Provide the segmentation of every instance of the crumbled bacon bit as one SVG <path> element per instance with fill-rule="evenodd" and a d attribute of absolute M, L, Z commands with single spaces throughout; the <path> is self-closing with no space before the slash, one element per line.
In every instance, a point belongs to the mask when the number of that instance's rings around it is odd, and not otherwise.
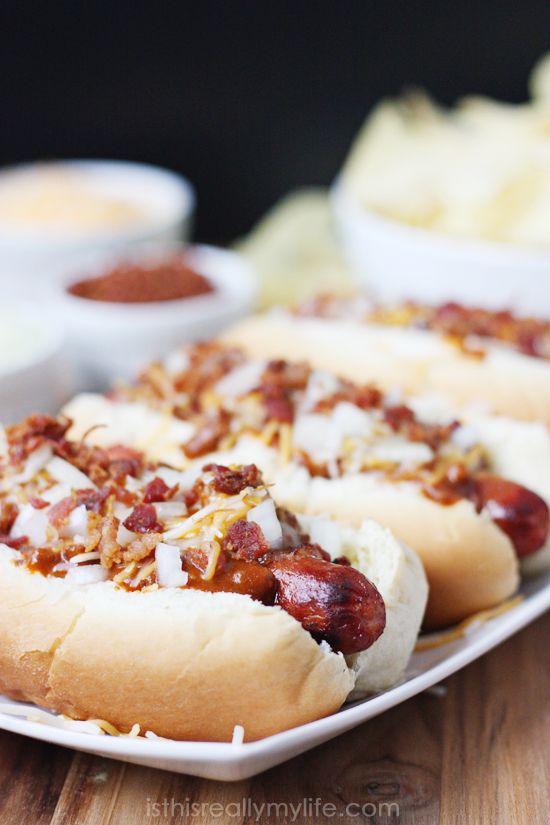
<path fill-rule="evenodd" d="M 193 485 L 192 488 L 184 492 L 183 496 L 185 504 L 189 512 L 201 502 L 206 491 L 206 487 L 202 478 L 198 478 Z"/>
<path fill-rule="evenodd" d="M 43 509 L 48 506 L 49 503 L 45 500 L 37 496 L 31 496 L 29 499 L 29 504 L 35 509 Z"/>
<path fill-rule="evenodd" d="M 104 567 L 109 568 L 121 561 L 123 548 L 118 544 L 117 537 L 119 521 L 115 516 L 108 516 L 103 519 L 100 528 L 100 539 L 96 548 L 100 554 L 100 559 L 101 563 Z"/>
<path fill-rule="evenodd" d="M 346 566 L 351 566 L 351 563 L 348 557 L 344 556 L 340 556 L 333 559 L 332 558 L 332 563 Z"/>
<path fill-rule="evenodd" d="M 105 449 L 82 442 L 63 440 L 55 445 L 54 449 L 57 454 L 83 472 L 98 486 L 102 486 L 111 481 L 118 485 L 123 485 L 128 474 L 137 478 L 143 470 L 145 463 L 143 454 L 135 449 L 119 445 L 114 445 Z"/>
<path fill-rule="evenodd" d="M 305 363 L 301 362 L 293 363 L 282 360 L 272 360 L 267 365 L 262 375 L 261 380 L 261 385 L 269 385 L 282 387 L 286 390 L 301 390 L 305 389 L 312 369 Z"/>
<path fill-rule="evenodd" d="M 133 492 L 123 487 L 117 485 L 113 487 L 111 491 L 114 495 L 115 500 L 128 506 L 133 506 L 136 502 L 137 497 L 135 492 Z"/>
<path fill-rule="evenodd" d="M 143 533 L 162 532 L 163 526 L 158 522 L 155 507 L 151 504 L 139 504 L 133 510 L 123 523 L 126 528 L 130 531 L 138 533 Z"/>
<path fill-rule="evenodd" d="M 286 548 L 293 548 L 309 542 L 309 536 L 302 531 L 297 518 L 294 514 L 282 507 L 276 507 L 277 517 L 281 525 L 283 534 L 283 546 Z"/>
<path fill-rule="evenodd" d="M 305 558 L 303 557 L 323 559 L 330 562 L 331 560 L 330 554 L 326 551 L 317 543 L 302 543 L 292 551 L 293 558 Z"/>
<path fill-rule="evenodd" d="M 277 385 L 271 385 L 267 384 L 260 387 L 263 403 L 266 409 L 267 419 L 279 421 L 283 423 L 292 423 L 294 419 L 294 405 L 287 390 Z"/>
<path fill-rule="evenodd" d="M 185 350 L 184 361 L 186 365 L 180 373 L 170 374 L 162 363 L 151 364 L 139 377 L 135 387 L 122 387 L 115 395 L 120 398 L 145 397 L 151 400 L 171 401 L 173 405 L 173 413 L 176 417 L 184 419 L 201 411 L 201 395 L 226 374 L 244 362 L 246 356 L 237 349 L 227 349 L 214 342 L 197 343 Z"/>
<path fill-rule="evenodd" d="M 308 474 L 312 477 L 330 478 L 330 474 L 326 463 L 321 463 L 315 462 L 307 452 L 303 451 L 298 451 L 296 457 L 297 462 L 307 468 Z"/>
<path fill-rule="evenodd" d="M 28 542 L 28 536 L 23 536 L 15 538 L 10 536 L 6 534 L 0 534 L 0 544 L 4 544 L 13 549 L 18 549 L 23 546 Z"/>
<path fill-rule="evenodd" d="M 364 410 L 368 410 L 381 407 L 383 396 L 382 392 L 375 387 L 367 385 L 361 386 L 357 386 L 349 382 L 343 382 L 343 387 L 334 393 L 324 398 L 320 399 L 314 407 L 314 412 L 331 412 L 339 402 L 348 402 Z"/>
<path fill-rule="evenodd" d="M 240 519 L 232 524 L 223 540 L 222 549 L 230 555 L 243 560 L 255 560 L 265 555 L 269 550 L 269 545 L 259 525 L 254 522 L 250 522 Z"/>
<path fill-rule="evenodd" d="M 163 479 L 157 476 L 146 485 L 143 496 L 143 502 L 146 503 L 161 502 L 165 501 L 167 496 L 170 492 L 169 486 L 165 483 Z"/>
<path fill-rule="evenodd" d="M 122 550 L 122 559 L 123 563 L 127 564 L 132 561 L 140 561 L 148 556 L 154 550 L 156 546 L 162 539 L 159 533 L 146 533 L 138 538 L 130 542 L 127 547 Z"/>
<path fill-rule="evenodd" d="M 212 386 L 225 375 L 245 361 L 244 353 L 236 349 L 227 349 L 214 342 L 203 342 L 194 346 L 190 352 L 190 361 L 189 368 L 176 376 L 173 382 L 177 393 L 187 392 L 190 397 L 197 396 L 206 389 Z"/>
<path fill-rule="evenodd" d="M 16 464 L 22 461 L 32 452 L 46 442 L 57 444 L 63 441 L 66 433 L 72 422 L 64 417 L 56 418 L 46 415 L 36 414 L 28 417 L 22 422 L 6 427 L 6 433 L 11 461 Z"/>
<path fill-rule="evenodd" d="M 275 360 L 268 363 L 261 377 L 259 389 L 263 403 L 266 408 L 268 419 L 280 421 L 284 423 L 292 423 L 294 416 L 294 403 L 292 397 L 293 391 L 304 390 L 307 384 L 311 371 L 310 367 L 303 363 L 290 363 L 283 360 Z"/>
<path fill-rule="evenodd" d="M 220 410 L 213 413 L 208 414 L 199 425 L 197 430 L 193 436 L 182 446 L 183 451 L 187 457 L 191 459 L 199 457 L 215 450 L 219 445 L 221 439 L 229 433 L 230 415 L 224 410 Z"/>
<path fill-rule="evenodd" d="M 119 483 L 123 483 L 126 476 L 138 477 L 144 469 L 144 458 L 142 453 L 132 448 L 122 445 L 114 445 L 106 449 L 109 466 L 108 468 L 110 477 Z"/>
<path fill-rule="evenodd" d="M 88 511 L 99 513 L 102 511 L 104 503 L 105 503 L 111 493 L 111 489 L 107 487 L 95 490 L 89 489 L 76 490 L 75 493 L 76 502 L 77 506 L 84 505 Z"/>
<path fill-rule="evenodd" d="M 7 501 L 3 501 L 0 505 L 0 534 L 9 534 L 19 512 L 19 508 L 15 502 Z"/>
<path fill-rule="evenodd" d="M 214 478 L 212 486 L 217 492 L 224 493 L 228 495 L 237 495 L 247 487 L 258 487 L 263 483 L 261 473 L 256 465 L 252 464 L 243 466 L 236 469 L 216 464 L 208 464 L 202 470 L 213 472 Z"/>
<path fill-rule="evenodd" d="M 185 550 L 184 559 L 185 563 L 191 565 L 202 574 L 207 570 L 209 562 L 209 553 L 202 547 L 192 547 Z M 224 554 L 220 554 L 221 557 L 218 561 L 218 566 L 223 566 L 223 558 Z"/>
<path fill-rule="evenodd" d="M 398 405 L 384 408 L 384 419 L 392 429 L 396 432 L 405 424 L 411 423 L 415 421 L 415 415 L 412 409 L 411 409 L 405 405 Z"/>
<path fill-rule="evenodd" d="M 62 499 L 52 506 L 47 515 L 49 523 L 58 530 L 66 521 L 71 512 L 76 508 L 77 504 L 75 496 L 70 495 Z"/>
<path fill-rule="evenodd" d="M 456 421 L 441 425 L 437 424 L 426 424 L 415 420 L 407 425 L 406 430 L 406 436 L 409 441 L 425 443 L 433 450 L 437 450 L 442 444 L 447 441 L 455 429 L 460 426 L 460 422 Z"/>

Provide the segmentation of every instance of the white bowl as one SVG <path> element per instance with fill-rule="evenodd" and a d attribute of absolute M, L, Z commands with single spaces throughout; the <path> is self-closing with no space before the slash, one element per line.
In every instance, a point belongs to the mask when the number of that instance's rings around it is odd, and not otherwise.
<path fill-rule="evenodd" d="M 52 310 L 67 333 L 70 350 L 78 363 L 80 387 L 84 389 L 104 389 L 116 378 L 131 378 L 150 361 L 160 357 L 179 345 L 187 342 L 211 337 L 252 309 L 256 294 L 256 281 L 248 264 L 236 253 L 207 246 L 164 245 L 138 247 L 130 251 L 95 254 L 84 266 L 81 260 L 77 264 L 60 269 L 56 274 L 54 292 L 50 299 Z M 121 262 L 142 262 L 166 253 L 171 254 L 178 251 L 184 252 L 192 267 L 209 279 L 216 287 L 215 292 L 186 299 L 137 304 L 96 301 L 74 296 L 66 291 L 68 284 L 86 277 L 92 277 Z"/>
<path fill-rule="evenodd" d="M 75 388 L 74 373 L 67 358 L 64 336 L 61 330 L 47 314 L 20 303 L 1 305 L 0 310 L 0 322 L 3 336 L 11 341 L 4 354 L 9 356 L 0 364 L 0 423 L 11 423 L 33 412 L 56 413 L 64 402 L 71 396 Z M 17 334 L 12 337 L 8 330 L 11 325 Z M 16 336 L 21 340 L 16 344 Z"/>
<path fill-rule="evenodd" d="M 370 293 L 384 301 L 409 299 L 430 303 L 453 301 L 496 309 L 510 308 L 523 313 L 550 315 L 550 251 L 525 249 L 498 243 L 456 238 L 412 227 L 380 216 L 356 203 L 337 180 L 331 191 L 333 213 L 345 252 L 357 278 L 368 287 Z"/>
<path fill-rule="evenodd" d="M 94 192 L 123 199 L 143 210 L 145 218 L 117 226 L 92 228 L 42 226 L 32 222 L 16 224 L 0 219 L 0 285 L 14 296 L 33 299 L 37 288 L 41 291 L 44 286 L 44 267 L 56 262 L 67 256 L 103 248 L 127 248 L 139 242 L 186 240 L 189 235 L 195 204 L 195 195 L 192 185 L 183 177 L 171 171 L 145 164 L 122 161 L 98 160 L 64 160 L 45 163 L 27 164 L 0 170 L 0 186 L 3 174 L 20 173 L 31 176 L 34 169 L 81 171 L 93 184 Z"/>

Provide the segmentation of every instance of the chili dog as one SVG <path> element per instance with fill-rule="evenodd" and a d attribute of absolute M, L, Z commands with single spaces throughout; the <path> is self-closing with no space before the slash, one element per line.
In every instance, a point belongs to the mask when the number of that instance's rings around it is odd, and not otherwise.
<path fill-rule="evenodd" d="M 102 448 L 68 438 L 69 420 L 36 415 L 6 430 L 0 457 L 0 692 L 80 719 L 103 718 L 124 732 L 136 724 L 161 736 L 183 739 L 230 740 L 235 725 L 243 725 L 247 739 L 256 739 L 334 712 L 349 697 L 389 687 L 403 672 L 414 645 L 426 600 L 427 587 L 421 563 L 413 552 L 398 544 L 385 529 L 367 521 L 358 529 L 315 520 L 316 542 L 307 533 L 313 523 L 276 508 L 257 467 L 210 464 L 186 474 L 154 463 L 132 447 L 118 445 Z M 318 540 L 324 533 L 339 550 L 334 559 Z"/>
<path fill-rule="evenodd" d="M 146 370 L 133 386 L 120 389 L 114 400 L 82 395 L 66 407 L 74 421 L 77 438 L 94 421 L 107 425 L 90 435 L 105 444 L 130 431 L 136 435 L 136 442 L 159 458 L 187 467 L 204 460 L 256 462 L 273 483 L 272 494 L 279 504 L 301 512 L 322 513 L 359 525 L 364 518 L 373 518 L 391 529 L 400 540 L 413 547 L 423 560 L 431 587 L 425 621 L 427 627 L 441 627 L 498 603 L 515 592 L 519 578 L 519 563 L 538 569 L 549 565 L 550 436 L 536 425 L 495 418 L 470 420 L 466 425 L 425 399 L 393 399 L 372 385 L 359 386 L 300 363 L 248 359 L 241 351 L 210 343 L 187 348 Z M 531 455 L 520 447 L 527 431 L 542 462 L 536 489 L 530 489 Z M 503 447 L 493 434 L 500 431 Z"/>
<path fill-rule="evenodd" d="M 223 339 L 230 345 L 241 346 L 260 357 L 303 358 L 316 367 L 335 371 L 354 382 L 374 381 L 387 390 L 397 385 L 409 393 L 415 394 L 438 390 L 459 407 L 482 403 L 493 413 L 529 421 L 542 421 L 550 425 L 550 321 L 517 316 L 507 311 L 498 312 L 451 303 L 434 307 L 409 303 L 379 307 L 362 295 L 350 298 L 319 297 L 303 305 L 293 314 L 280 311 L 246 319 L 226 334 Z"/>

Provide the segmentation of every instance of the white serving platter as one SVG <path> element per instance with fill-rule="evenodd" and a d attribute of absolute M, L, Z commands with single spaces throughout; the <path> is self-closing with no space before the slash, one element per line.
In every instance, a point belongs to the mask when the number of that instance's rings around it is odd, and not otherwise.
<path fill-rule="evenodd" d="M 0 728 L 37 739 L 118 760 L 222 781 L 236 781 L 250 777 L 302 753 L 372 718 L 423 691 L 475 660 L 531 622 L 550 608 L 550 572 L 525 583 L 521 590 L 523 601 L 488 621 L 471 624 L 464 636 L 446 644 L 414 654 L 402 682 L 388 691 L 346 706 L 337 713 L 325 718 L 255 742 L 242 744 L 173 741 L 164 739 L 117 737 L 64 729 L 48 723 L 27 720 L 28 706 L 21 705 L 21 717 L 0 713 Z"/>

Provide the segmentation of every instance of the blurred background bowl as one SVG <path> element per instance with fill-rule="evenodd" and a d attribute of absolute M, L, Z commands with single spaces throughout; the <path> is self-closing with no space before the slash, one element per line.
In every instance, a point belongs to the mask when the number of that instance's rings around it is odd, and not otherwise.
<path fill-rule="evenodd" d="M 430 303 L 453 301 L 496 309 L 513 309 L 519 312 L 550 316 L 550 251 L 521 248 L 511 244 L 457 238 L 413 227 L 381 216 L 357 204 L 337 179 L 331 190 L 331 203 L 337 231 L 355 276 L 373 296 L 389 301 L 407 299 Z"/>
<path fill-rule="evenodd" d="M 27 164 L 0 169 L 0 285 L 14 297 L 32 298 L 45 287 L 44 268 L 69 256 L 104 248 L 127 248 L 137 243 L 151 241 L 185 240 L 189 237 L 195 205 L 195 191 L 187 179 L 171 171 L 146 164 L 106 160 L 65 160 Z M 72 216 L 70 212 L 71 197 L 77 198 Z M 61 214 L 55 215 L 56 206 Z"/>
<path fill-rule="evenodd" d="M 0 421 L 8 424 L 33 412 L 56 413 L 61 405 L 70 397 L 75 387 L 75 375 L 67 356 L 64 336 L 61 328 L 50 315 L 23 303 L 5 303 L 0 309 Z"/>
<path fill-rule="evenodd" d="M 257 282 L 248 263 L 237 253 L 205 245 L 162 244 L 138 246 L 130 250 L 96 253 L 85 261 L 81 258 L 71 264 L 67 263 L 52 274 L 49 303 L 58 322 L 66 331 L 69 349 L 77 368 L 79 388 L 88 390 L 105 389 L 116 378 L 130 379 L 150 360 L 161 357 L 180 344 L 210 337 L 251 310 L 256 299 Z M 182 299 L 141 303 L 120 303 L 92 300 L 67 293 L 67 287 L 72 283 L 104 273 L 118 264 L 148 264 L 180 253 L 192 269 L 206 277 L 215 288 L 213 292 Z"/>

